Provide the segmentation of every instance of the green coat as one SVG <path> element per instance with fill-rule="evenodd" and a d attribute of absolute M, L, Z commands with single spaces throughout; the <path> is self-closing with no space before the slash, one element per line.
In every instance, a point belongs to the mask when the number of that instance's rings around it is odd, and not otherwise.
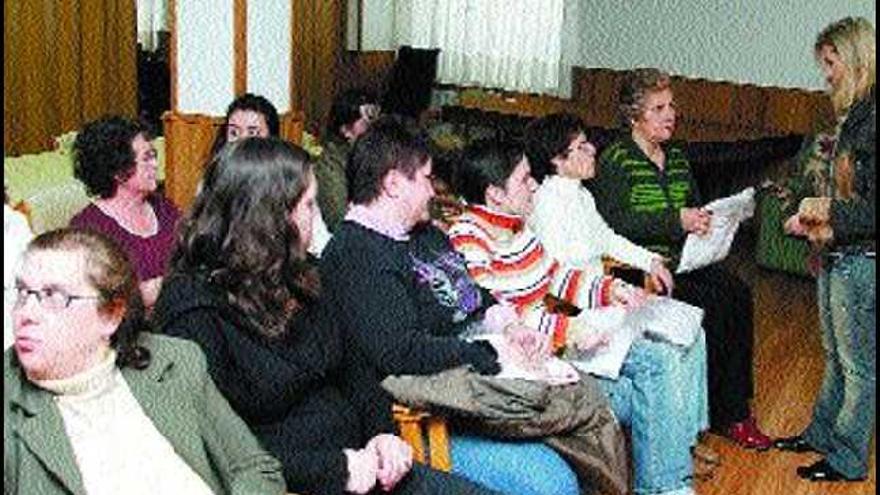
<path fill-rule="evenodd" d="M 285 491 L 279 463 L 261 448 L 256 439 L 216 389 L 207 372 L 205 357 L 196 344 L 174 338 L 143 333 L 140 341 L 151 353 L 151 362 L 145 370 L 122 369 L 122 373 L 133 394 L 155 426 L 169 441 L 181 458 L 217 493 L 248 494 L 279 494 Z M 71 446 L 66 435 L 62 417 L 49 392 L 40 389 L 27 380 L 14 355 L 10 349 L 4 356 L 4 494 L 86 494 Z"/>

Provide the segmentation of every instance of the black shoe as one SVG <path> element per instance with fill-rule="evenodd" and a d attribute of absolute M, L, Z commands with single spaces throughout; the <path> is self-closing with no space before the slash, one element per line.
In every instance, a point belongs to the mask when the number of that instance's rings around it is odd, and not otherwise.
<path fill-rule="evenodd" d="M 802 466 L 797 468 L 797 474 L 803 479 L 813 482 L 825 481 L 832 482 L 848 481 L 849 482 L 862 481 L 866 478 L 848 478 L 836 470 L 824 459 L 822 459 L 808 466 Z"/>
<path fill-rule="evenodd" d="M 812 452 L 821 453 L 809 444 L 800 434 L 796 436 L 780 438 L 774 440 L 773 445 L 775 448 L 783 451 L 802 453 L 807 452 Z"/>

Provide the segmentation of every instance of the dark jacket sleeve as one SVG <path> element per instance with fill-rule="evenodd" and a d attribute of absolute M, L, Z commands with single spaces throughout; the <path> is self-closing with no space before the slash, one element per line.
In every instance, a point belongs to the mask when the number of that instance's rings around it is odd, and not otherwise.
<path fill-rule="evenodd" d="M 332 289 L 339 301 L 345 301 L 347 310 L 343 312 L 343 321 L 360 348 L 384 374 L 429 374 L 468 364 L 483 373 L 494 373 L 498 372 L 497 355 L 491 345 L 484 342 L 473 343 L 462 340 L 455 336 L 433 336 L 430 329 L 420 328 L 414 303 L 407 291 L 407 285 L 397 274 L 384 270 L 363 270 L 345 269 L 336 271 Z"/>
<path fill-rule="evenodd" d="M 683 239 L 686 233 L 682 228 L 678 210 L 669 210 L 661 212 L 638 212 L 632 208 L 629 200 L 631 193 L 630 181 L 627 173 L 623 167 L 612 159 L 608 153 L 603 153 L 600 160 L 597 176 L 589 182 L 588 186 L 595 198 L 598 211 L 614 231 L 637 244 L 666 244 Z M 691 176 L 691 190 L 695 192 L 696 186 Z M 689 202 L 699 200 L 692 197 Z"/>
<path fill-rule="evenodd" d="M 207 356 L 209 371 L 218 387 L 236 411 L 251 422 L 273 422 L 282 420 L 287 414 L 291 406 L 309 391 L 309 385 L 315 374 L 326 368 L 318 362 L 325 356 L 325 352 L 318 344 L 318 339 L 310 339 L 311 350 L 302 351 L 301 356 L 312 356 L 315 362 L 300 362 L 289 359 L 283 359 L 269 350 L 266 345 L 255 341 L 218 309 L 213 307 L 202 307 L 192 309 L 178 315 L 163 326 L 162 331 L 169 335 L 186 338 L 198 342 Z"/>
<path fill-rule="evenodd" d="M 838 149 L 843 153 L 849 154 L 854 174 L 854 198 L 845 200 L 833 199 L 831 207 L 831 224 L 836 244 L 848 244 L 868 239 L 874 239 L 876 234 L 876 225 L 875 221 L 876 209 L 876 108 L 873 95 L 868 100 L 857 103 L 842 128 Z"/>

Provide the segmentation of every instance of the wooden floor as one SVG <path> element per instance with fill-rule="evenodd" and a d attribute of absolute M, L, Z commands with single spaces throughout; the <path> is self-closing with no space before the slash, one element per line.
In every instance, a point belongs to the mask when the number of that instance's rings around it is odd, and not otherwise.
<path fill-rule="evenodd" d="M 734 245 L 735 252 L 726 264 L 751 283 L 755 298 L 755 365 L 756 397 L 753 406 L 760 426 L 771 436 L 785 436 L 798 433 L 809 423 L 812 405 L 820 384 L 824 367 L 818 327 L 814 280 L 759 268 L 754 262 L 753 242 L 748 234 Z M 699 495 L 863 495 L 876 493 L 875 448 L 872 444 L 869 480 L 859 483 L 812 483 L 800 480 L 794 472 L 797 466 L 809 463 L 819 458 L 816 454 L 791 454 L 772 450 L 764 453 L 750 452 L 738 448 L 721 437 L 710 435 L 705 442 L 721 455 L 722 463 L 711 480 L 700 482 L 694 488 Z"/>

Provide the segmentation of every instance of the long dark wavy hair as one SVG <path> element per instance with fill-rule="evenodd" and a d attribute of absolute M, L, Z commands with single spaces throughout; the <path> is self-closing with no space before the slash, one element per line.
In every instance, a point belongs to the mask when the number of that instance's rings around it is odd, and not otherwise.
<path fill-rule="evenodd" d="M 72 228 L 63 228 L 46 232 L 36 237 L 29 243 L 26 253 L 45 251 L 81 252 L 85 255 L 86 263 L 85 278 L 99 294 L 99 312 L 111 313 L 121 306 L 125 309 L 123 319 L 110 339 L 110 346 L 117 351 L 116 365 L 121 368 L 128 367 L 141 370 L 148 366 L 151 358 L 149 350 L 139 344 L 138 337 L 141 332 L 150 329 L 145 317 L 145 311 L 137 278 L 127 257 L 118 245 L 111 239 L 97 232 Z"/>
<path fill-rule="evenodd" d="M 303 306 L 313 301 L 318 294 L 318 281 L 316 273 L 307 262 L 301 235 L 288 218 L 313 178 L 310 156 L 301 148 L 276 138 L 249 138 L 225 146 L 214 158 L 203 181 L 202 188 L 179 230 L 177 244 L 171 261 L 172 273 L 206 275 L 210 282 L 224 289 L 231 303 L 246 314 L 260 334 L 272 338 L 282 335 L 288 319 Z"/>

